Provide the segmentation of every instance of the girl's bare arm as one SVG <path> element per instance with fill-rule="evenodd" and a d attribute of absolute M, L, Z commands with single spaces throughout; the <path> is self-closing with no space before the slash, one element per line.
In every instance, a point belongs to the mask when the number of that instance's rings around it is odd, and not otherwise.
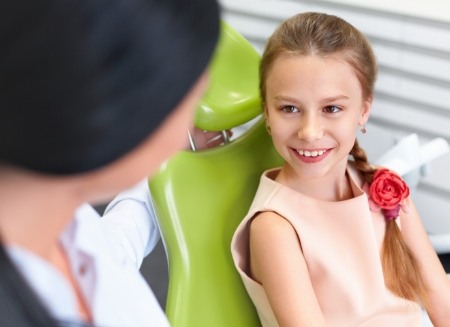
<path fill-rule="evenodd" d="M 250 229 L 250 260 L 252 277 L 263 286 L 273 311 L 280 327 L 314 327 L 325 326 L 325 322 L 313 289 L 298 237 L 292 225 L 284 218 L 273 212 L 265 212 L 260 214 L 252 221 Z"/>

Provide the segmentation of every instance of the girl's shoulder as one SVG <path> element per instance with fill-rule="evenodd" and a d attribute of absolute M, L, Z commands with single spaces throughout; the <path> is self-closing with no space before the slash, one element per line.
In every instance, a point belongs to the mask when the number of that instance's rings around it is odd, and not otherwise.
<path fill-rule="evenodd" d="M 250 222 L 251 226 L 255 226 L 254 228 L 264 227 L 264 228 L 268 227 L 272 227 L 272 226 L 276 228 L 278 227 L 283 228 L 282 226 L 291 225 L 287 219 L 286 219 L 276 212 L 272 211 L 261 211 L 254 215 Z"/>

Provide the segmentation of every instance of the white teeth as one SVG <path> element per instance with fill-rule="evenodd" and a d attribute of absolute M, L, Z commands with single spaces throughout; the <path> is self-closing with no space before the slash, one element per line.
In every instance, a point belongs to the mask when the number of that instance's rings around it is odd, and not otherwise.
<path fill-rule="evenodd" d="M 307 157 L 315 157 L 323 155 L 326 151 L 326 150 L 313 151 L 309 151 L 297 150 L 298 154 Z"/>

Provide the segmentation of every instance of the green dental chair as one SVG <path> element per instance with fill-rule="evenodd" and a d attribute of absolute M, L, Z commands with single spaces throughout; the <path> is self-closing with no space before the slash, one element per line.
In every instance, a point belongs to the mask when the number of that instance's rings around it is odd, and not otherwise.
<path fill-rule="evenodd" d="M 164 244 L 167 252 L 169 265 L 169 285 L 166 308 L 166 314 L 173 327 L 248 327 L 261 326 L 258 317 L 232 261 L 230 246 L 232 235 L 249 208 L 259 182 L 260 175 L 265 170 L 282 164 L 265 129 L 264 119 L 260 118 L 252 127 L 240 137 L 216 148 L 199 151 L 183 151 L 163 164 L 158 172 L 149 182 Z M 202 129 L 214 131 L 228 130 L 261 116 L 262 111 L 258 93 L 258 53 L 243 37 L 229 26 L 223 23 L 218 47 L 210 66 L 210 85 L 196 113 L 195 125 Z"/>

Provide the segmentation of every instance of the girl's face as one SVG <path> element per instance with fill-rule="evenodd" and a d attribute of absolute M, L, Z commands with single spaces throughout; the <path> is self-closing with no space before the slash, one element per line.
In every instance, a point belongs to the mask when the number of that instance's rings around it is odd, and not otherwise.
<path fill-rule="evenodd" d="M 365 124 L 369 115 L 371 103 L 371 99 L 363 99 L 361 86 L 354 70 L 348 63 L 336 57 L 300 56 L 291 56 L 285 55 L 276 59 L 267 75 L 266 88 L 265 110 L 275 148 L 286 161 L 286 168 L 301 178 L 312 179 L 344 173 L 347 162 L 348 156 L 354 144 L 358 125 Z"/>

